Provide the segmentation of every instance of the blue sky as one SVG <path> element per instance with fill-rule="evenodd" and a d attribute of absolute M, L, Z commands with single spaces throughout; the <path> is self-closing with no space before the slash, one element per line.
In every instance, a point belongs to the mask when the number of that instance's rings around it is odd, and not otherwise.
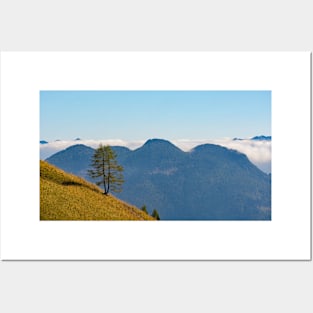
<path fill-rule="evenodd" d="M 40 91 L 40 139 L 50 141 L 58 139 L 71 140 L 78 137 L 84 139 L 106 139 L 143 140 L 151 138 L 178 139 L 204 139 L 230 137 L 240 137 L 245 138 L 257 135 L 271 135 L 271 91 L 266 91 Z"/>

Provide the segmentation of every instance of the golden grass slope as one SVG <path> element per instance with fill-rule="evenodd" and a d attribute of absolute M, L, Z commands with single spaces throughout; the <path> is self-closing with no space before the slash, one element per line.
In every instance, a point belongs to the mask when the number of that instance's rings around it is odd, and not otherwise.
<path fill-rule="evenodd" d="M 43 220 L 153 220 L 155 219 L 137 208 L 122 201 L 111 195 L 103 195 L 101 189 L 79 177 L 67 173 L 44 161 L 40 161 L 40 219 Z"/>

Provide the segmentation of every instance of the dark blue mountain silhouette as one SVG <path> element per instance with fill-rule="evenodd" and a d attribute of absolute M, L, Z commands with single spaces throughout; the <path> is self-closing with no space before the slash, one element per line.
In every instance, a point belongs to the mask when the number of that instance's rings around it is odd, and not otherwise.
<path fill-rule="evenodd" d="M 140 207 L 145 204 L 151 213 L 153 209 L 157 209 L 162 220 L 271 220 L 271 181 L 270 176 L 266 174 L 253 165 L 244 154 L 216 145 L 209 144 L 201 145 L 188 152 L 184 152 L 168 141 L 159 139 L 148 140 L 142 147 L 133 151 L 123 147 L 111 147 L 118 155 L 117 160 L 124 168 L 124 176 L 125 180 L 122 193 L 116 195 L 121 199 Z M 93 149 L 82 145 L 75 145 L 50 157 L 46 161 L 68 171 L 92 181 L 86 174 L 94 151 Z"/>
<path fill-rule="evenodd" d="M 262 141 L 270 141 L 272 140 L 271 136 L 267 136 L 261 135 L 260 136 L 256 136 L 249 139 L 251 140 Z M 232 139 L 235 141 L 246 140 L 248 139 L 238 138 L 236 137 Z"/>
<path fill-rule="evenodd" d="M 262 135 L 260 136 L 256 136 L 250 139 L 255 140 L 260 140 L 263 141 L 261 140 L 271 141 L 272 137 L 271 139 L 271 136 L 266 136 Z"/>

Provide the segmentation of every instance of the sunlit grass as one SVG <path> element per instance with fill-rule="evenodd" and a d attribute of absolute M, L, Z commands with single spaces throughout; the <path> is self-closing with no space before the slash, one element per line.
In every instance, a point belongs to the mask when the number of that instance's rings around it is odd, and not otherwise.
<path fill-rule="evenodd" d="M 83 179 L 65 172 L 43 161 L 40 161 L 40 219 L 43 220 L 153 220 L 155 219 L 137 208 L 126 203 L 118 199 L 111 195 L 103 195 L 102 190 L 95 185 L 87 182 Z"/>

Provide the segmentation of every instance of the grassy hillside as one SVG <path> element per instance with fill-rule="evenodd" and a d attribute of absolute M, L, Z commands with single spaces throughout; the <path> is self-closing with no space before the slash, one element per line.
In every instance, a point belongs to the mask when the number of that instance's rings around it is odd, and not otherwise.
<path fill-rule="evenodd" d="M 81 178 L 67 173 L 55 167 L 44 161 L 40 161 L 40 219 L 43 220 L 154 220 L 153 218 L 137 208 L 126 203 L 118 199 L 111 195 L 104 196 L 100 188 L 93 184 L 87 182 Z"/>

